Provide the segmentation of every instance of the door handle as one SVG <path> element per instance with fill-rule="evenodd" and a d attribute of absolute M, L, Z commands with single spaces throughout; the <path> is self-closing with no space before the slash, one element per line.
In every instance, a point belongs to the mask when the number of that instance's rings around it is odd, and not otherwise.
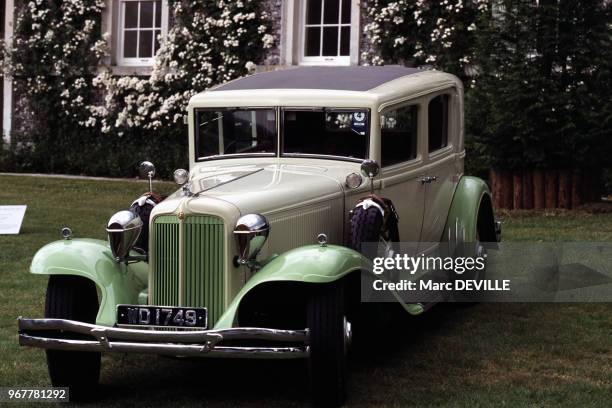
<path fill-rule="evenodd" d="M 438 180 L 438 177 L 436 176 L 424 176 L 419 179 L 422 184 L 430 183 Z"/>

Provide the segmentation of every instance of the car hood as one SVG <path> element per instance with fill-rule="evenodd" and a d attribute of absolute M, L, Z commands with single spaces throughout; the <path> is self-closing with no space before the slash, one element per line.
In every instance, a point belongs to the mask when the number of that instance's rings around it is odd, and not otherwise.
<path fill-rule="evenodd" d="M 198 173 L 191 178 L 190 185 L 191 192 L 198 193 L 196 200 L 204 200 L 212 198 L 222 200 L 235 205 L 242 214 L 253 212 L 265 213 L 273 210 L 286 209 L 296 206 L 342 196 L 343 188 L 340 182 L 334 176 L 330 175 L 325 167 L 284 164 L 264 164 L 258 165 L 223 166 L 210 168 L 200 167 Z"/>

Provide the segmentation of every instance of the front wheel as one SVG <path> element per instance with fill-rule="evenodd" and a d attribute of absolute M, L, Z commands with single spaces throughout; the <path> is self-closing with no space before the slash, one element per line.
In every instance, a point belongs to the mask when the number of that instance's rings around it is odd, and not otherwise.
<path fill-rule="evenodd" d="M 309 372 L 312 398 L 317 406 L 340 406 L 344 404 L 346 397 L 347 369 L 347 354 L 351 336 L 351 327 L 346 318 L 343 285 L 339 283 L 333 283 L 318 289 L 309 301 L 307 316 L 310 340 Z"/>
<path fill-rule="evenodd" d="M 89 323 L 95 323 L 98 307 L 97 293 L 94 282 L 82 277 L 57 275 L 49 278 L 46 296 L 45 311 L 45 318 L 55 318 L 72 320 Z M 54 350 L 46 350 L 48 369 L 52 385 L 56 387 L 70 387 L 71 398 L 87 397 L 88 393 L 97 386 L 99 379 L 101 359 L 100 353 L 94 352 L 85 352 Z"/>

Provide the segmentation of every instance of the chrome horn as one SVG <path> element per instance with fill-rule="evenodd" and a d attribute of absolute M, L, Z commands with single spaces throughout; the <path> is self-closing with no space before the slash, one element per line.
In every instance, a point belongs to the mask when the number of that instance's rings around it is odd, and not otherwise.
<path fill-rule="evenodd" d="M 239 218 L 234 229 L 234 233 L 238 250 L 237 263 L 241 265 L 247 265 L 254 268 L 256 257 L 265 243 L 269 234 L 270 226 L 267 220 L 263 215 L 257 214 L 248 214 Z"/>
<path fill-rule="evenodd" d="M 116 213 L 109 219 L 106 230 L 108 235 L 108 239 L 113 256 L 117 262 L 127 262 L 133 260 L 142 260 L 141 257 L 131 257 L 129 254 L 137 240 L 143 227 L 143 223 L 140 217 L 132 211 L 124 210 Z"/>

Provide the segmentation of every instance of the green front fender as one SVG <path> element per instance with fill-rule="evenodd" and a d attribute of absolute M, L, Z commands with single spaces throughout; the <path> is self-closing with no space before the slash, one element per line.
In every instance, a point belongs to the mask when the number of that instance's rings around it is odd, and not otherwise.
<path fill-rule="evenodd" d="M 464 243 L 475 242 L 478 228 L 479 211 L 482 207 L 481 217 L 487 217 L 483 224 L 486 229 L 482 232 L 485 236 L 480 239 L 484 241 L 494 241 L 495 239 L 493 212 L 491 204 L 491 193 L 486 183 L 480 178 L 467 176 L 463 176 L 460 180 L 453 196 L 451 207 L 448 216 L 443 236 L 441 241 L 448 241 L 456 243 Z"/>
<path fill-rule="evenodd" d="M 345 247 L 333 245 L 326 246 L 310 245 L 288 251 L 274 258 L 265 264 L 245 285 L 236 296 L 216 325 L 215 329 L 229 328 L 234 326 L 236 314 L 241 301 L 246 294 L 262 283 L 276 281 L 288 281 L 310 283 L 326 283 L 335 281 L 352 272 L 361 270 L 371 262 L 356 251 Z"/>
<path fill-rule="evenodd" d="M 85 277 L 93 281 L 97 286 L 100 292 L 100 306 L 96 320 L 97 324 L 112 326 L 116 321 L 116 304 L 138 304 L 139 293 L 147 287 L 148 265 L 144 262 L 127 265 L 115 262 L 108 245 L 105 241 L 90 239 L 74 239 L 53 242 L 40 249 L 34 256 L 30 270 L 32 274 L 49 275 L 72 275 Z"/>

